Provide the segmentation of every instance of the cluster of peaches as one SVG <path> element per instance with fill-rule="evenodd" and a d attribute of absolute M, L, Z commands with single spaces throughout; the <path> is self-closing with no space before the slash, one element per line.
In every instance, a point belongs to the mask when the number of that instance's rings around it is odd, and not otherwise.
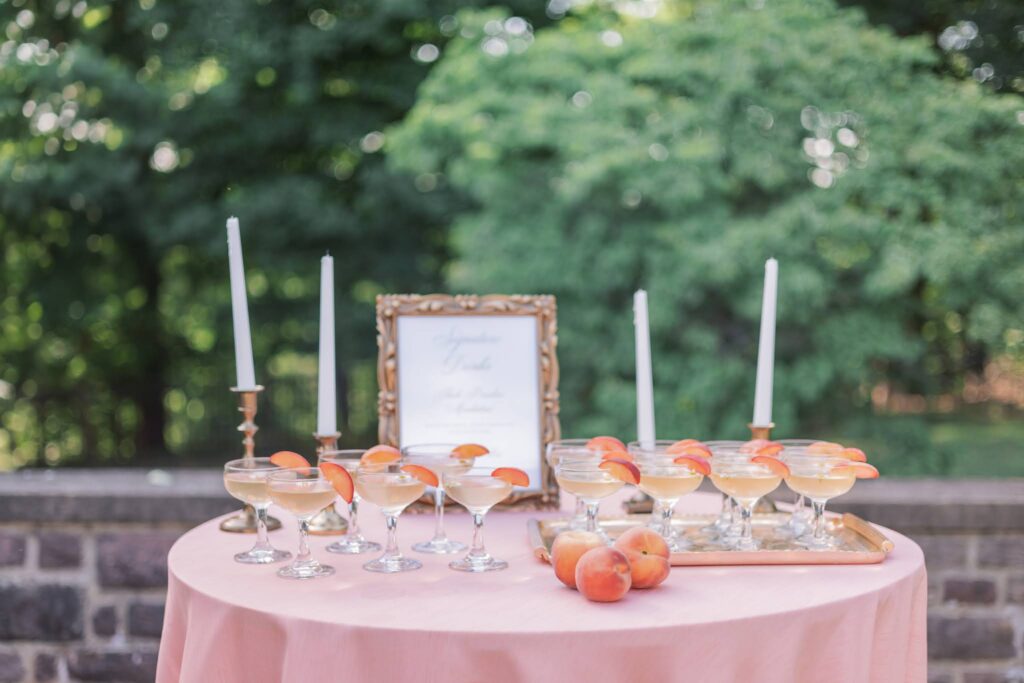
<path fill-rule="evenodd" d="M 670 570 L 670 551 L 664 539 L 654 530 L 644 527 L 635 527 L 621 534 L 610 547 L 599 534 L 586 531 L 565 531 L 556 536 L 551 549 L 551 561 L 557 578 L 566 585 L 577 590 L 589 600 L 597 602 L 611 602 L 621 600 L 630 589 L 648 589 L 659 585 L 668 577 Z"/>

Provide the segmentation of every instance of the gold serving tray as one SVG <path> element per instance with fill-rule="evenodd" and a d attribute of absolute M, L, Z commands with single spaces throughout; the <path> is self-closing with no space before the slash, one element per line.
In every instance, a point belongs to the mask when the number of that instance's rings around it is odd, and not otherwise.
<path fill-rule="evenodd" d="M 753 535 L 762 547 L 754 551 L 725 550 L 712 544 L 701 532 L 702 528 L 714 522 L 716 515 L 691 515 L 677 516 L 673 521 L 674 528 L 694 544 L 691 550 L 673 553 L 670 561 L 673 566 L 767 565 L 847 564 L 880 564 L 893 548 L 893 542 L 864 520 L 850 513 L 828 518 L 831 531 L 840 538 L 840 546 L 834 550 L 812 551 L 795 545 L 791 539 L 777 537 L 774 528 L 788 521 L 789 513 L 775 512 L 771 513 L 755 513 L 753 517 Z M 543 561 L 550 562 L 550 549 L 555 536 L 568 528 L 569 519 L 529 519 L 528 524 L 529 540 L 536 556 Z M 648 524 L 649 515 L 633 515 L 623 517 L 599 519 L 600 527 L 613 539 L 628 529 Z"/>

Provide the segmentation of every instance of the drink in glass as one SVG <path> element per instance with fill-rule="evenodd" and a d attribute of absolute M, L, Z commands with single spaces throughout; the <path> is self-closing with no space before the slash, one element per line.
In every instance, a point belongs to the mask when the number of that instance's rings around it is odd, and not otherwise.
<path fill-rule="evenodd" d="M 380 550 L 380 544 L 369 541 L 361 534 L 358 524 L 358 510 L 360 498 L 357 492 L 348 506 L 348 528 L 347 533 L 326 547 L 327 552 L 343 554 L 361 554 Z M 358 477 L 361 466 L 361 458 L 367 452 L 362 449 L 328 451 L 319 455 L 319 464 L 329 462 L 337 464 L 345 468 L 355 481 Z M 366 469 L 372 469 L 374 465 L 367 465 Z"/>
<path fill-rule="evenodd" d="M 448 474 L 444 483 L 447 493 L 452 499 L 466 507 L 473 517 L 474 531 L 472 546 L 466 556 L 449 564 L 452 569 L 468 572 L 484 572 L 506 569 L 509 563 L 494 558 L 485 549 L 483 538 L 483 526 L 486 513 L 495 505 L 509 496 L 514 485 L 529 486 L 529 479 L 524 471 L 513 468 L 492 468 L 475 467 L 460 473 Z"/>
<path fill-rule="evenodd" d="M 812 533 L 798 538 L 797 542 L 812 550 L 827 550 L 836 547 L 838 541 L 828 530 L 824 515 L 826 503 L 831 499 L 847 492 L 852 488 L 857 478 L 874 478 L 878 476 L 877 470 L 866 462 L 852 461 L 842 456 L 831 456 L 809 453 L 806 449 L 794 449 L 783 456 L 790 472 L 786 479 L 787 486 L 795 492 L 806 497 L 811 501 L 813 513 Z"/>
<path fill-rule="evenodd" d="M 448 539 L 444 526 L 444 510 L 445 500 L 444 477 L 466 471 L 473 466 L 473 461 L 476 456 L 486 454 L 487 449 L 477 446 L 484 451 L 481 454 L 454 443 L 413 444 L 402 449 L 403 462 L 425 467 L 433 472 L 440 483 L 434 489 L 435 517 L 435 534 L 430 540 L 414 544 L 412 548 L 418 552 L 433 554 L 454 554 L 466 549 L 466 544 Z M 477 455 L 462 455 L 469 452 Z"/>
<path fill-rule="evenodd" d="M 268 475 L 268 485 L 270 497 L 274 504 L 295 516 L 299 523 L 300 536 L 298 552 L 292 564 L 278 571 L 279 576 L 291 579 L 307 579 L 330 575 L 334 573 L 333 567 L 321 564 L 312 557 L 308 545 L 308 529 L 310 519 L 335 499 L 336 493 L 331 484 L 317 467 L 298 467 L 279 470 Z"/>
<path fill-rule="evenodd" d="M 741 515 L 741 532 L 739 538 L 728 545 L 735 550 L 755 550 L 759 547 L 752 535 L 752 516 L 753 508 L 759 499 L 777 488 L 788 471 L 784 463 L 774 456 L 764 455 L 752 455 L 741 450 L 731 451 L 723 450 L 715 453 L 711 460 L 711 480 L 720 491 L 734 500 L 739 507 Z"/>
<path fill-rule="evenodd" d="M 365 500 L 379 507 L 385 517 L 387 528 L 387 538 L 385 550 L 382 556 L 363 565 L 365 570 L 382 573 L 394 573 L 418 569 L 423 566 L 419 561 L 404 557 L 398 549 L 397 538 L 397 519 L 404 509 L 423 495 L 427 484 L 424 480 L 405 470 L 380 472 L 360 472 L 355 481 L 356 492 Z"/>
<path fill-rule="evenodd" d="M 267 511 L 272 501 L 270 495 L 267 482 L 267 477 L 269 473 L 280 469 L 266 457 L 234 459 L 224 465 L 224 486 L 231 496 L 253 507 L 256 513 L 257 523 L 257 541 L 251 550 L 233 556 L 238 563 L 263 564 L 281 561 L 291 557 L 291 553 L 273 548 L 268 539 L 267 526 Z"/>

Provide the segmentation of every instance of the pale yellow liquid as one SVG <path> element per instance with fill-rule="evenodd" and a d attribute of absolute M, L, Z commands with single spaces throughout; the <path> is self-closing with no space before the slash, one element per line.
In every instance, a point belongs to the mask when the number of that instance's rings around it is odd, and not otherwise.
<path fill-rule="evenodd" d="M 413 502 L 421 497 L 426 487 L 423 482 L 409 475 L 397 474 L 381 474 L 358 476 L 355 481 L 356 489 L 361 498 L 376 505 L 389 514 L 396 514 Z"/>
<path fill-rule="evenodd" d="M 267 483 L 267 472 L 232 472 L 224 474 L 224 482 L 227 492 L 233 497 L 241 501 L 255 506 L 268 505 L 271 501 Z"/>
<path fill-rule="evenodd" d="M 567 478 L 574 475 L 564 475 L 555 476 L 559 486 L 570 493 L 586 500 L 599 500 L 616 493 L 625 483 L 613 478 L 609 475 L 581 475 L 577 478 Z"/>
<path fill-rule="evenodd" d="M 855 477 L 852 473 L 848 475 L 828 475 L 824 474 L 814 475 L 799 475 L 793 474 L 786 479 L 787 486 L 795 492 L 813 499 L 823 500 L 832 498 L 843 494 L 849 491 L 855 483 Z"/>
<path fill-rule="evenodd" d="M 639 489 L 656 500 L 676 500 L 692 492 L 698 488 L 703 479 L 703 475 L 690 473 L 666 474 L 656 472 L 649 474 L 645 472 L 641 477 Z"/>
<path fill-rule="evenodd" d="M 718 474 L 713 472 L 711 476 L 712 482 L 721 492 L 738 500 L 754 500 L 763 496 L 776 489 L 781 482 L 781 477 L 774 475 L 755 475 L 744 473 L 730 474 L 732 473 Z"/>
<path fill-rule="evenodd" d="M 448 487 L 443 477 L 463 474 L 468 471 L 473 465 L 472 459 L 465 458 L 445 457 L 426 457 L 418 458 L 414 455 L 405 457 L 406 463 L 419 465 L 425 467 L 433 472 L 441 481 L 443 487 Z"/>
<path fill-rule="evenodd" d="M 512 485 L 505 481 L 491 477 L 466 477 L 459 479 L 445 481 L 445 489 L 448 496 L 472 511 L 485 511 L 506 498 L 512 490 Z"/>
<path fill-rule="evenodd" d="M 334 501 L 336 493 L 327 480 L 300 480 L 284 482 L 275 482 L 270 488 L 270 497 L 274 503 L 298 517 L 308 517 L 318 512 Z"/>

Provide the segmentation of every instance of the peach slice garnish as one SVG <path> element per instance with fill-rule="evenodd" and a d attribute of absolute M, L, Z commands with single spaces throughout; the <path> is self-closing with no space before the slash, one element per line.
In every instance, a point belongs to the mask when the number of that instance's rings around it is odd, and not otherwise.
<path fill-rule="evenodd" d="M 360 464 L 370 464 L 377 465 L 395 462 L 401 459 L 401 452 L 396 448 L 392 446 L 383 444 L 378 444 L 365 451 L 360 459 Z"/>
<path fill-rule="evenodd" d="M 708 460 L 698 455 L 682 455 L 675 458 L 673 462 L 687 467 L 692 471 L 708 477 L 711 473 L 711 466 Z"/>
<path fill-rule="evenodd" d="M 847 464 L 839 465 L 831 469 L 833 473 L 845 473 L 852 470 L 856 478 L 861 479 L 874 479 L 879 477 L 879 471 L 872 465 L 866 462 L 856 461 L 851 461 Z"/>
<path fill-rule="evenodd" d="M 351 503 L 353 499 L 354 489 L 354 482 L 349 472 L 343 466 L 330 462 L 325 462 L 318 465 L 322 473 L 342 499 L 347 503 Z"/>
<path fill-rule="evenodd" d="M 598 467 L 607 471 L 614 477 L 626 483 L 635 485 L 639 484 L 641 476 L 640 471 L 633 462 L 617 458 L 602 461 Z"/>
<path fill-rule="evenodd" d="M 602 460 L 617 459 L 625 460 L 631 462 L 635 462 L 635 457 L 629 452 L 622 450 L 612 450 L 603 452 L 601 456 Z"/>
<path fill-rule="evenodd" d="M 844 448 L 838 455 L 849 460 L 859 462 L 867 462 L 867 456 L 861 449 L 849 447 L 851 448 Z"/>
<path fill-rule="evenodd" d="M 766 439 L 761 438 L 750 440 L 742 444 L 740 450 L 751 452 L 753 452 L 771 442 Z"/>
<path fill-rule="evenodd" d="M 598 436 L 590 439 L 586 445 L 586 449 L 597 451 L 625 451 L 626 447 L 624 443 L 616 437 L 608 436 Z"/>
<path fill-rule="evenodd" d="M 509 467 L 499 467 L 492 471 L 491 476 L 497 478 L 504 480 L 514 486 L 518 486 L 525 487 L 529 486 L 530 481 L 527 473 L 521 469 Z"/>
<path fill-rule="evenodd" d="M 681 453 L 682 450 L 689 446 L 699 445 L 703 447 L 703 443 L 695 439 L 687 438 L 674 442 L 666 448 L 666 454 L 674 454 Z"/>
<path fill-rule="evenodd" d="M 282 468 L 288 468 L 309 467 L 310 464 L 306 458 L 299 454 L 291 451 L 280 451 L 270 455 L 270 462 L 275 465 Z"/>
<path fill-rule="evenodd" d="M 763 465 L 769 468 L 773 474 L 784 478 L 790 476 L 790 471 L 787 465 L 779 459 L 770 455 L 756 455 L 751 458 L 751 462 Z"/>
<path fill-rule="evenodd" d="M 410 475 L 418 479 L 425 484 L 436 488 L 439 484 L 439 480 L 435 473 L 423 466 L 412 464 L 402 465 L 400 469 Z"/>
<path fill-rule="evenodd" d="M 490 451 L 484 446 L 477 444 L 469 443 L 456 446 L 451 453 L 452 457 L 461 458 L 474 458 L 489 454 Z"/>
<path fill-rule="evenodd" d="M 824 441 L 817 441 L 807 446 L 807 453 L 826 455 L 838 455 L 843 450 L 843 446 L 837 443 Z"/>
<path fill-rule="evenodd" d="M 695 444 L 691 444 L 674 450 L 667 449 L 666 454 L 679 456 L 684 455 L 689 455 L 701 457 L 706 459 L 711 458 L 713 454 L 709 448 L 703 444 L 699 443 Z"/>
<path fill-rule="evenodd" d="M 784 446 L 777 442 L 768 442 L 755 450 L 756 455 L 776 455 L 784 450 Z"/>

